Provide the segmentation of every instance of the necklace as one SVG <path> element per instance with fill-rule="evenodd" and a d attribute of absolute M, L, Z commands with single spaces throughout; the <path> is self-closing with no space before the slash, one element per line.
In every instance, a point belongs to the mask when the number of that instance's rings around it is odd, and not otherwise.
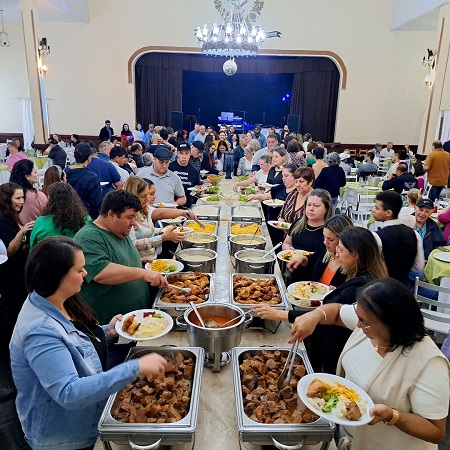
<path fill-rule="evenodd" d="M 84 323 L 76 321 L 77 325 L 78 324 L 82 325 L 84 329 L 82 332 L 86 334 L 90 339 L 94 339 L 98 342 L 100 343 L 101 341 L 101 339 L 92 333 L 90 329 Z M 71 321 L 74 322 L 76 322 L 75 321 Z"/>
<path fill-rule="evenodd" d="M 308 228 L 307 224 L 305 227 L 305 229 L 311 232 L 317 231 L 323 228 L 324 226 L 325 225 L 318 226 L 318 227 L 314 229 Z"/>

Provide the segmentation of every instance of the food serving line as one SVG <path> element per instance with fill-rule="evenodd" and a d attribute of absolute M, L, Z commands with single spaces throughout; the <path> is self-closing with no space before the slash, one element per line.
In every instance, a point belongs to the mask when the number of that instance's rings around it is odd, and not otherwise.
<path fill-rule="evenodd" d="M 244 353 L 259 354 L 265 349 L 271 351 L 279 348 L 284 356 L 289 351 L 287 342 L 290 336 L 290 325 L 284 322 L 265 321 L 255 318 L 253 324 L 242 330 L 236 345 L 233 337 L 227 337 L 226 329 L 220 331 L 235 349 L 228 349 L 232 356 L 230 365 L 224 356 L 220 357 L 221 368 L 213 373 L 214 360 L 203 367 L 205 349 L 190 346 L 205 342 L 200 335 L 193 340 L 192 335 L 175 327 L 167 334 L 151 341 L 139 342 L 131 356 L 138 357 L 145 346 L 164 355 L 173 355 L 178 352 L 195 360 L 195 369 L 192 381 L 192 396 L 189 414 L 178 422 L 166 424 L 127 424 L 118 422 L 111 416 L 116 400 L 114 396 L 110 398 L 100 421 L 100 437 L 94 450 L 108 449 L 129 449 L 149 450 L 172 444 L 175 450 L 202 450 L 210 448 L 217 450 L 260 450 L 262 445 L 274 445 L 279 449 L 294 450 L 299 448 L 312 449 L 334 449 L 333 435 L 334 425 L 323 418 L 311 424 L 263 424 L 250 420 L 243 408 L 239 369 Z M 217 229 L 217 255 L 215 272 L 211 274 L 211 299 L 213 303 L 234 305 L 229 294 L 232 287 L 232 274 L 236 273 L 234 258 L 230 257 L 228 239 L 231 216 L 231 206 L 222 204 Z M 284 309 L 288 307 L 285 290 L 278 264 L 274 264 L 274 271 L 283 299 L 279 307 Z M 221 191 L 231 190 L 233 185 L 227 180 L 222 180 Z M 175 307 L 181 316 L 186 316 L 186 308 Z M 248 312 L 252 305 L 237 304 L 241 309 Z M 266 225 L 262 222 L 262 236 L 268 236 Z M 161 307 L 161 296 L 157 296 L 156 308 Z M 207 308 L 212 303 L 206 302 L 199 307 Z M 249 324 L 248 314 L 241 321 Z M 270 275 L 260 274 L 257 278 L 266 278 Z M 299 350 L 298 355 L 301 359 L 305 355 Z M 272 248 L 269 240 L 267 249 Z M 309 368 L 309 362 L 304 365 Z"/>

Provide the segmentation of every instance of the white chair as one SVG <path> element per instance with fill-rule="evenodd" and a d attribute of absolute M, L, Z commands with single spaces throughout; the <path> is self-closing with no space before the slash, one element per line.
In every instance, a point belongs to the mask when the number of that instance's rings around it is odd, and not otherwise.
<path fill-rule="evenodd" d="M 355 226 L 360 226 L 366 228 L 367 228 L 368 222 L 371 216 L 371 210 L 357 210 L 352 208 L 350 205 L 347 209 L 346 213 L 350 218 Z"/>
<path fill-rule="evenodd" d="M 377 195 L 369 194 L 359 194 L 358 196 L 357 209 L 359 211 L 368 211 L 366 210 L 372 211 L 375 202 L 376 196 Z"/>
<path fill-rule="evenodd" d="M 421 282 L 417 276 L 415 282 L 414 295 L 417 301 L 420 305 L 420 309 L 424 318 L 425 328 L 434 332 L 447 334 L 450 328 L 450 303 L 438 300 L 433 300 L 427 297 L 418 294 L 419 287 L 440 293 L 450 294 L 450 288 L 436 286 L 422 281 Z"/>
<path fill-rule="evenodd" d="M 7 148 L 7 144 L 0 144 L 0 164 L 5 164 L 7 158 L 6 155 Z"/>

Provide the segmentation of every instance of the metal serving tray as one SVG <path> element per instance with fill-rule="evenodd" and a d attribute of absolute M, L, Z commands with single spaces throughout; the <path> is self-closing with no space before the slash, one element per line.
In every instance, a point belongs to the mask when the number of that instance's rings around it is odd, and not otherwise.
<path fill-rule="evenodd" d="M 202 222 L 206 225 L 212 224 L 214 225 L 214 229 L 212 233 L 209 234 L 217 235 L 218 225 L 219 227 L 219 222 L 215 221 L 211 221 L 205 220 L 203 221 Z M 184 222 L 183 226 L 189 227 L 190 225 L 196 223 L 192 220 L 188 219 Z M 202 232 L 204 231 L 200 231 L 198 232 Z M 196 232 L 195 230 L 194 233 Z"/>
<path fill-rule="evenodd" d="M 192 307 L 187 303 L 172 303 L 162 302 L 161 299 L 163 297 L 164 287 L 158 291 L 153 308 L 163 310 L 168 314 L 173 317 L 177 317 L 184 313 L 186 309 Z M 206 301 L 200 304 L 213 303 L 214 301 L 215 274 L 211 273 L 204 273 L 204 275 L 208 276 L 210 285 L 210 292 L 207 296 Z M 192 274 L 195 272 L 182 272 L 174 275 Z"/>
<path fill-rule="evenodd" d="M 219 205 L 197 205 L 197 204 L 192 207 L 193 212 L 196 214 L 198 219 L 201 220 L 209 220 L 219 222 L 220 220 L 220 214 L 221 206 Z M 205 214 L 205 208 L 208 208 L 207 212 Z M 212 213 L 213 209 L 216 212 Z M 208 209 L 211 208 L 211 210 Z"/>
<path fill-rule="evenodd" d="M 269 351 L 279 350 L 285 357 L 289 352 L 289 348 L 255 347 L 244 348 L 242 347 L 236 347 L 232 349 L 232 365 L 234 382 L 237 418 L 237 425 L 241 441 L 251 443 L 255 445 L 274 445 L 278 448 L 287 448 L 282 445 L 298 445 L 301 443 L 312 445 L 323 442 L 322 450 L 326 449 L 333 438 L 335 425 L 325 419 L 321 418 L 312 423 L 288 424 L 261 424 L 250 419 L 245 412 L 241 384 L 241 376 L 239 366 L 243 363 L 243 354 L 248 353 L 253 356 L 261 354 L 262 350 Z M 307 373 L 313 373 L 312 368 L 305 350 L 299 348 L 296 355 L 303 361 Z"/>
<path fill-rule="evenodd" d="M 277 286 L 279 290 L 281 297 L 281 303 L 274 305 L 269 305 L 273 308 L 280 310 L 284 310 L 289 309 L 289 304 L 287 300 L 286 292 L 283 284 L 280 278 L 277 274 L 265 274 L 243 273 L 234 273 L 230 275 L 230 303 L 235 306 L 239 307 L 245 311 L 247 311 L 252 308 L 253 304 L 245 304 L 239 303 L 234 301 L 234 291 L 233 287 L 234 283 L 234 277 L 239 276 L 244 276 L 249 277 L 253 279 L 264 279 L 275 278 Z M 251 312 L 252 316 L 255 316 L 255 313 Z"/>
<path fill-rule="evenodd" d="M 228 222 L 227 230 L 227 234 L 228 240 L 229 240 L 231 236 L 238 236 L 235 234 L 231 234 L 231 228 L 233 225 L 237 225 L 248 226 L 253 224 L 257 224 L 260 228 L 261 234 L 255 235 L 265 237 L 263 228 L 260 222 L 254 221 L 249 222 L 247 221 L 237 221 L 233 220 L 233 221 Z"/>
<path fill-rule="evenodd" d="M 112 412 L 115 407 L 117 393 L 110 396 L 103 411 L 98 427 L 101 441 L 113 441 L 118 444 L 128 444 L 133 448 L 137 448 L 131 444 L 151 446 L 155 449 L 162 445 L 174 445 L 192 441 L 197 426 L 201 379 L 203 369 L 204 349 L 196 347 L 135 347 L 130 350 L 126 360 L 139 357 L 151 352 L 155 352 L 163 356 L 170 355 L 180 352 L 187 358 L 192 358 L 196 364 L 192 381 L 190 406 L 188 414 L 178 422 L 161 424 L 141 423 L 123 423 L 113 419 Z"/>
<path fill-rule="evenodd" d="M 244 204 L 242 205 L 232 206 L 231 211 L 232 221 L 249 222 L 256 222 L 260 224 L 262 223 L 262 215 L 261 208 L 258 206 L 248 205 Z M 251 211 L 253 215 L 242 215 L 247 209 Z"/>

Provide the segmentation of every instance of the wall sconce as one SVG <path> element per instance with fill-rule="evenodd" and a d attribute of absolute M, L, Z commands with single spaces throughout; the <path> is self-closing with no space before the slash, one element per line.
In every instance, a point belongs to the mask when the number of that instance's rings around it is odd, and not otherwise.
<path fill-rule="evenodd" d="M 39 53 L 39 57 L 43 59 L 44 58 L 50 54 L 50 46 L 47 45 L 47 40 L 44 36 L 39 43 L 38 51 Z"/>
<path fill-rule="evenodd" d="M 424 80 L 425 85 L 430 89 L 431 89 L 435 79 L 435 75 L 436 57 L 437 52 L 435 50 L 427 49 L 427 56 L 424 56 L 422 61 L 422 65 L 423 65 L 427 68 L 428 72 L 428 73 Z"/>

